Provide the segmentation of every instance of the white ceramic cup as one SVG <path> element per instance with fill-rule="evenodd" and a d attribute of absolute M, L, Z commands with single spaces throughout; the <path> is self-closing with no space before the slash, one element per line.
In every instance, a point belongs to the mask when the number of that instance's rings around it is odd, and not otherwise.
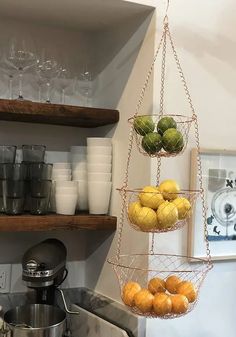
<path fill-rule="evenodd" d="M 96 181 L 107 182 L 111 181 L 111 178 L 112 174 L 110 173 L 88 173 L 88 181 Z"/>
<path fill-rule="evenodd" d="M 70 148 L 70 152 L 74 154 L 86 154 L 86 146 L 71 146 Z"/>
<path fill-rule="evenodd" d="M 87 140 L 87 146 L 111 146 L 112 142 L 112 138 L 95 137 L 88 137 Z"/>
<path fill-rule="evenodd" d="M 56 187 L 55 189 L 55 193 L 58 194 L 76 194 L 78 193 L 78 189 L 77 186 L 72 186 L 74 187 Z"/>
<path fill-rule="evenodd" d="M 71 175 L 71 168 L 65 168 L 63 169 L 59 168 L 54 168 L 53 166 L 52 175 L 63 175 L 68 174 L 66 175 Z"/>
<path fill-rule="evenodd" d="M 75 170 L 74 172 L 73 170 L 72 177 L 73 175 L 73 180 L 87 180 L 87 171 L 85 171 Z"/>
<path fill-rule="evenodd" d="M 109 209 L 110 198 L 111 192 L 112 183 L 110 182 L 95 182 L 89 181 L 88 184 L 88 193 L 89 213 L 92 214 L 107 214 Z"/>
<path fill-rule="evenodd" d="M 79 162 L 73 162 L 72 165 L 72 170 L 74 171 L 78 170 L 83 171 L 87 171 L 87 161 L 81 161 Z"/>
<path fill-rule="evenodd" d="M 71 175 L 58 175 L 54 177 L 51 179 L 54 181 L 71 181 Z"/>
<path fill-rule="evenodd" d="M 70 169 L 71 167 L 71 163 L 67 162 L 59 162 L 57 163 L 53 163 L 53 169 Z"/>
<path fill-rule="evenodd" d="M 88 209 L 88 184 L 87 180 L 79 180 L 77 181 L 78 191 L 78 196 L 77 209 L 81 211 L 89 210 Z"/>
<path fill-rule="evenodd" d="M 88 164 L 111 164 L 112 158 L 112 156 L 110 155 L 105 156 L 103 155 L 89 155 L 88 154 L 87 159 Z"/>
<path fill-rule="evenodd" d="M 88 146 L 87 149 L 87 155 L 111 155 L 112 151 L 112 146 Z"/>
<path fill-rule="evenodd" d="M 55 184 L 56 188 L 61 187 L 66 187 L 71 188 L 69 187 L 77 188 L 77 182 L 73 181 L 56 181 Z"/>
<path fill-rule="evenodd" d="M 110 164 L 88 164 L 88 173 L 111 173 L 111 171 L 112 165 Z"/>
<path fill-rule="evenodd" d="M 75 213 L 77 202 L 78 197 L 77 193 L 71 194 L 60 194 L 56 193 L 55 197 L 56 205 L 56 213 L 59 214 L 70 215 L 74 215 Z"/>

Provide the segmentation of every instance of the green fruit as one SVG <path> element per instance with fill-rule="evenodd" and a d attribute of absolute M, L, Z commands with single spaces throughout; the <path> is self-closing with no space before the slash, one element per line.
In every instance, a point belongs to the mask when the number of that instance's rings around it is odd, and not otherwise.
<path fill-rule="evenodd" d="M 162 147 L 162 139 L 161 135 L 155 132 L 151 132 L 144 136 L 142 140 L 142 148 L 145 149 L 143 150 L 149 154 L 154 154 L 160 151 Z"/>
<path fill-rule="evenodd" d="M 177 127 L 177 125 L 175 121 L 172 117 L 164 117 L 160 119 L 157 125 L 157 132 L 161 134 L 162 136 L 166 130 L 172 128 L 176 129 Z"/>
<path fill-rule="evenodd" d="M 173 128 L 170 128 L 164 132 L 162 139 L 162 142 L 164 150 L 170 153 L 180 152 L 183 148 L 184 147 L 184 143 L 183 136 L 181 132 Z"/>
<path fill-rule="evenodd" d="M 134 128 L 137 133 L 143 136 L 144 136 L 149 133 L 154 131 L 155 127 L 155 125 L 152 119 L 152 117 L 148 116 L 139 116 L 134 119 Z"/>

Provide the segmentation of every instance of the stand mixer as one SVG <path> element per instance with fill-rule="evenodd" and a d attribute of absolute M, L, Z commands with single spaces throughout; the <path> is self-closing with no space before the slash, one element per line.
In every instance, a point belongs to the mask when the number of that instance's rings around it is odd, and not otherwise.
<path fill-rule="evenodd" d="M 62 242 L 56 239 L 48 239 L 43 241 L 27 250 L 24 255 L 22 261 L 22 266 L 23 270 L 22 275 L 22 279 L 28 288 L 33 288 L 36 292 L 36 303 L 41 304 L 47 304 L 51 305 L 54 304 L 55 292 L 58 287 L 66 278 L 68 273 L 66 267 L 66 260 L 67 252 L 66 248 Z"/>

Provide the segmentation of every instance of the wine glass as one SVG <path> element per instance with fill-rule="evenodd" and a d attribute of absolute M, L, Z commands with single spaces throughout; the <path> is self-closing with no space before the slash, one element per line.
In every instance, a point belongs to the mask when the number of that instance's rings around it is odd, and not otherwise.
<path fill-rule="evenodd" d="M 74 78 L 72 73 L 68 67 L 61 66 L 60 69 L 59 75 L 56 81 L 55 85 L 58 90 L 59 90 L 60 96 L 60 102 L 61 104 L 65 104 L 65 98 L 66 94 L 69 95 L 70 95 L 74 94 L 75 90 L 76 80 L 78 79 Z"/>
<path fill-rule="evenodd" d="M 93 81 L 93 77 L 92 72 L 87 69 L 87 67 L 85 67 L 85 68 L 80 74 L 78 80 L 78 90 L 80 93 L 85 99 L 85 106 L 92 106 L 92 99 L 94 92 L 95 89 Z"/>
<path fill-rule="evenodd" d="M 14 40 L 11 40 L 7 49 L 5 53 L 5 63 L 10 67 L 11 67 L 18 72 L 19 80 L 19 90 L 18 99 L 23 100 L 22 84 L 23 80 L 23 74 L 24 72 L 35 64 L 37 60 L 36 55 L 31 49 L 27 47 L 27 44 L 25 40 L 18 40 L 12 39 Z M 12 87 L 11 89 L 12 92 Z M 12 82 L 11 85 L 12 86 Z"/>
<path fill-rule="evenodd" d="M 38 68 L 38 73 L 40 77 L 43 81 L 45 81 L 47 87 L 46 100 L 47 103 L 51 103 L 51 88 L 52 80 L 58 76 L 61 70 L 56 61 L 52 59 L 48 59 L 43 61 L 41 62 L 43 63 L 39 63 Z"/>

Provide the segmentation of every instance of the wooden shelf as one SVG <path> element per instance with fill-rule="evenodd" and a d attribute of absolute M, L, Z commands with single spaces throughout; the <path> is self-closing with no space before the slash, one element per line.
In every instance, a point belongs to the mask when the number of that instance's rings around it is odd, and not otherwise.
<path fill-rule="evenodd" d="M 22 232 L 43 231 L 66 230 L 107 230 L 114 231 L 116 230 L 117 218 L 113 216 L 103 215 L 98 215 L 80 214 L 72 216 L 53 214 L 42 216 L 33 215 L 25 214 L 27 215 L 14 216 L 0 215 L 0 232 Z"/>
<path fill-rule="evenodd" d="M 90 128 L 117 123 L 119 119 L 119 113 L 117 110 L 85 107 L 66 105 L 42 103 L 27 101 L 0 99 L 0 120 L 24 122 L 35 123 L 51 124 L 69 126 L 85 127 Z"/>

